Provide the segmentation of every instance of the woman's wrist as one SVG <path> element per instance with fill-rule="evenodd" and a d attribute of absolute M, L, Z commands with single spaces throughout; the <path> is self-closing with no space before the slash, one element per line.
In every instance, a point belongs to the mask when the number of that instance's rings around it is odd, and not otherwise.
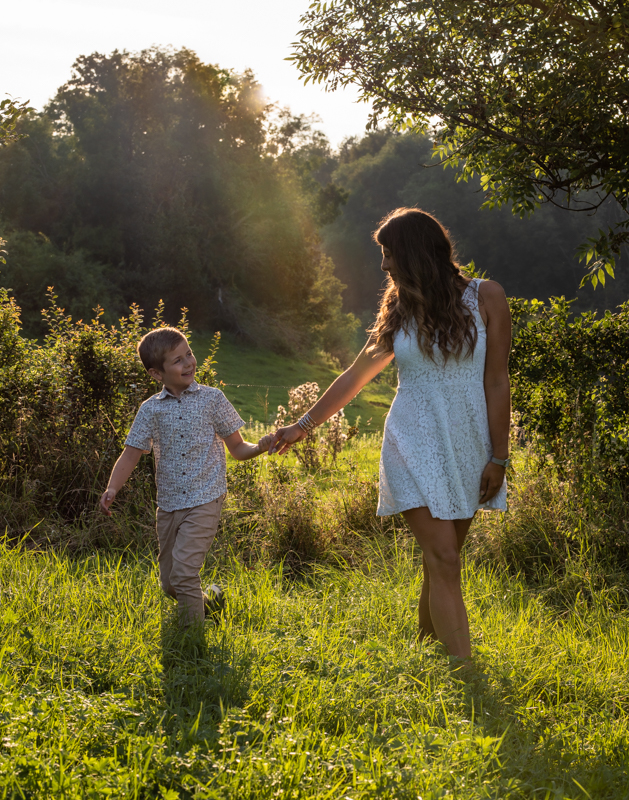
<path fill-rule="evenodd" d="M 509 443 L 505 441 L 502 445 L 494 447 L 492 444 L 491 450 L 492 456 L 499 459 L 504 460 L 509 458 Z"/>
<path fill-rule="evenodd" d="M 296 423 L 301 429 L 304 433 L 308 433 L 317 427 L 318 423 L 312 418 L 309 412 L 306 412 Z"/>

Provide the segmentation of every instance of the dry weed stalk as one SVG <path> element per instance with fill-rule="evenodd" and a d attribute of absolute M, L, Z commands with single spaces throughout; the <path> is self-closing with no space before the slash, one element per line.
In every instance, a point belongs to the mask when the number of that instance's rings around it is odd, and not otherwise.
<path fill-rule="evenodd" d="M 308 432 L 307 436 L 294 448 L 295 455 L 308 471 L 314 471 L 325 467 L 329 468 L 335 465 L 337 457 L 348 441 L 358 433 L 358 427 L 349 425 L 342 408 L 323 425 Z M 316 382 L 308 382 L 289 390 L 288 410 L 280 404 L 274 424 L 278 427 L 297 422 L 319 399 L 320 388 Z"/>

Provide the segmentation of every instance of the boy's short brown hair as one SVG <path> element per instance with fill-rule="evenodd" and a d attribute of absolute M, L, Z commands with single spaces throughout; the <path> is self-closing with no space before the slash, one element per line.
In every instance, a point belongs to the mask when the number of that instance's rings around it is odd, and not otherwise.
<path fill-rule="evenodd" d="M 146 370 L 156 369 L 162 372 L 166 355 L 183 341 L 188 341 L 183 333 L 176 328 L 172 327 L 162 327 L 153 330 L 144 335 L 137 346 L 137 351 Z"/>

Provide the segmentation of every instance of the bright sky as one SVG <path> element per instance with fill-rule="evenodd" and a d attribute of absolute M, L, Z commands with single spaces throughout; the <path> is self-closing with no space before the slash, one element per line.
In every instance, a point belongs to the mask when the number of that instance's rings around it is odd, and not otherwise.
<path fill-rule="evenodd" d="M 155 45 L 180 47 L 185 46 L 195 51 L 203 61 L 239 71 L 249 67 L 254 71 L 268 98 L 299 113 L 316 113 L 322 120 L 321 126 L 335 146 L 346 136 L 363 133 L 368 114 L 367 105 L 355 103 L 356 95 L 351 89 L 329 93 L 309 84 L 304 87 L 291 63 L 284 60 L 290 53 L 290 44 L 297 38 L 300 14 L 307 10 L 311 0 L 147 0 L 21 0 L 4 4 L 2 12 L 3 42 L 0 51 L 0 97 L 8 95 L 26 100 L 39 109 L 70 76 L 72 63 L 78 56 L 94 52 L 109 53 L 115 49 L 136 51 Z"/>

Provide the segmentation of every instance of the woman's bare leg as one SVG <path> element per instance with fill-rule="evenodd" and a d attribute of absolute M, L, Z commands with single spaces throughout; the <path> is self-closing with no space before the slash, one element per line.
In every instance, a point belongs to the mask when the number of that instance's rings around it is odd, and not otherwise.
<path fill-rule="evenodd" d="M 430 613 L 430 605 L 429 601 L 430 591 L 430 575 L 425 558 L 423 560 L 423 579 L 419 603 L 419 639 L 422 640 L 426 638 L 435 638 L 435 630 Z M 459 555 L 462 549 L 472 521 L 472 519 L 453 520 L 457 537 L 457 546 Z"/>
<path fill-rule="evenodd" d="M 423 560 L 423 579 L 419 603 L 419 639 L 422 640 L 426 638 L 430 639 L 435 638 L 435 631 L 430 612 L 429 595 L 430 597 L 430 576 L 425 559 Z"/>
<path fill-rule="evenodd" d="M 441 520 L 433 517 L 425 506 L 404 512 L 404 516 L 423 552 L 424 574 L 419 613 L 421 637 L 435 635 L 446 647 L 449 653 L 464 658 L 469 658 L 471 654 L 467 616 L 461 592 L 460 577 L 461 567 L 459 555 L 472 520 Z"/>

